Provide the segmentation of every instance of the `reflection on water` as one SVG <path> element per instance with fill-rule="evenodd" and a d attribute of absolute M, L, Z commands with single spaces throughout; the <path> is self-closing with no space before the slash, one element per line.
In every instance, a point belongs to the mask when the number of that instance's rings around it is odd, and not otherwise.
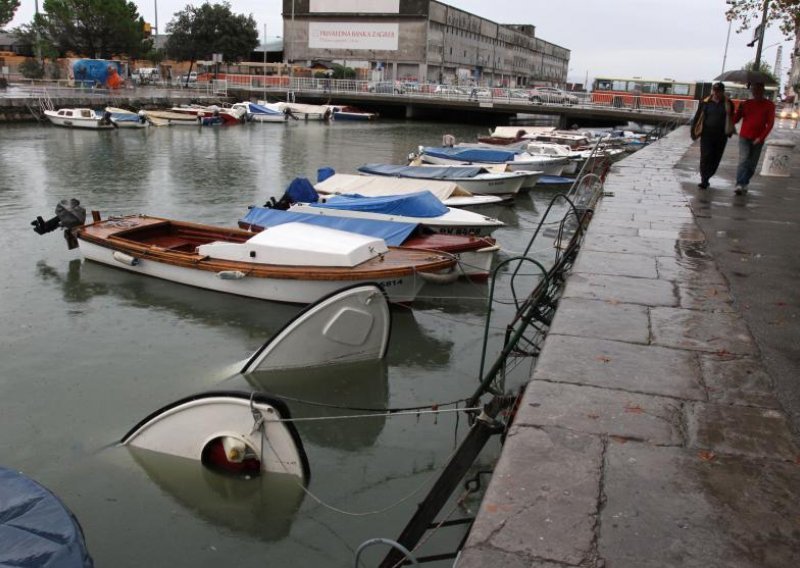
<path fill-rule="evenodd" d="M 303 500 L 304 492 L 296 477 L 282 474 L 267 474 L 248 479 L 226 476 L 209 470 L 198 461 L 164 454 L 134 447 L 127 447 L 134 460 L 161 489 L 182 505 L 211 523 L 239 532 L 247 533 L 267 541 L 279 540 L 289 533 L 293 519 Z"/>

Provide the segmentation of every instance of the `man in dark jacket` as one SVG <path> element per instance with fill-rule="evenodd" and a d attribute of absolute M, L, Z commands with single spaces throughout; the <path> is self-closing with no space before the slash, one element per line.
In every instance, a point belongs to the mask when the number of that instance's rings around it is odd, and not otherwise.
<path fill-rule="evenodd" d="M 723 82 L 713 83 L 711 95 L 700 102 L 691 126 L 691 136 L 693 140 L 700 138 L 700 170 L 701 182 L 697 185 L 701 189 L 707 189 L 709 185 L 709 179 L 715 174 L 725 149 L 728 138 L 735 133 L 734 124 L 734 110 L 733 105 L 729 98 L 725 95 Z"/>

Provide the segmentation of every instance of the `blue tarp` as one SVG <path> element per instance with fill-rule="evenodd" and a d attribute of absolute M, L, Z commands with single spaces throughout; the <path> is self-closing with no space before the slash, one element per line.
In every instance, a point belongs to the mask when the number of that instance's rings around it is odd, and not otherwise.
<path fill-rule="evenodd" d="M 418 224 L 375 220 L 325 216 L 264 208 L 256 207 L 251 209 L 248 213 L 240 222 L 265 228 L 292 222 L 300 222 L 381 238 L 390 246 L 400 246 L 416 228 Z"/>
<path fill-rule="evenodd" d="M 285 193 L 285 194 L 292 202 L 299 203 L 314 203 L 318 201 L 319 197 L 311 182 L 306 178 L 295 178 L 290 184 Z"/>
<path fill-rule="evenodd" d="M 443 180 L 455 180 L 472 178 L 481 173 L 487 173 L 487 169 L 477 166 L 448 166 L 444 167 L 426 166 L 409 166 L 375 163 L 377 164 L 366 164 L 358 168 L 360 172 L 372 175 L 390 176 L 420 179 Z"/>
<path fill-rule="evenodd" d="M 396 196 L 370 197 L 356 196 L 338 196 L 330 198 L 326 203 L 314 203 L 314 207 L 333 209 L 361 211 L 384 214 L 427 218 L 440 216 L 448 212 L 448 208 L 429 191 L 423 191 L 411 194 Z"/>
<path fill-rule="evenodd" d="M 504 150 L 462 147 L 425 147 L 423 153 L 429 156 L 469 162 L 492 163 L 504 163 L 515 159 L 516 152 Z"/>
<path fill-rule="evenodd" d="M 317 170 L 317 181 L 318 183 L 322 182 L 336 174 L 335 171 L 332 167 L 322 167 Z"/>
<path fill-rule="evenodd" d="M 574 178 L 565 177 L 561 176 L 545 175 L 541 175 L 537 180 L 536 185 L 564 185 L 571 184 L 575 181 Z"/>
<path fill-rule="evenodd" d="M 56 496 L 42 486 L 24 475 L 4 468 L 0 468 L 0 566 L 20 566 L 40 568 L 91 568 L 93 563 L 86 549 L 82 532 L 77 521 Z"/>
<path fill-rule="evenodd" d="M 98 85 L 103 86 L 107 86 L 109 77 L 112 71 L 121 76 L 122 74 L 122 67 L 119 61 L 115 61 L 92 59 L 80 59 L 72 63 L 72 71 L 75 82 L 86 86 L 93 86 Z"/>
<path fill-rule="evenodd" d="M 250 102 L 248 106 L 249 113 L 256 114 L 279 115 L 283 115 L 283 113 L 279 111 L 275 110 Z"/>

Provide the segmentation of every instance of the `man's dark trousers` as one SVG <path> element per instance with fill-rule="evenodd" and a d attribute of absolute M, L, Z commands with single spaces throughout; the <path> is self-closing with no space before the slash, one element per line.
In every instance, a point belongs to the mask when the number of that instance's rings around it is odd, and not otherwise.
<path fill-rule="evenodd" d="M 716 173 L 718 167 L 725 149 L 728 137 L 723 133 L 709 133 L 703 132 L 701 136 L 701 152 L 700 167 L 701 181 L 705 183 Z"/>

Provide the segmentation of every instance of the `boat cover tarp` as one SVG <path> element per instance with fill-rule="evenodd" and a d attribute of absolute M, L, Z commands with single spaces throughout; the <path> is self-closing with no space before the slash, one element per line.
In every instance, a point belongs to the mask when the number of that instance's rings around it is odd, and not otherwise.
<path fill-rule="evenodd" d="M 5 468 L 0 468 L 0 566 L 11 566 L 45 568 L 91 568 L 93 564 L 85 545 L 82 531 L 76 519 L 57 497 L 48 490 L 26 476 Z"/>
<path fill-rule="evenodd" d="M 413 194 L 398 196 L 367 197 L 361 196 L 346 196 L 342 195 L 332 197 L 325 203 L 318 203 L 312 204 L 313 207 L 368 212 L 383 214 L 423 218 L 437 217 L 447 213 L 449 209 L 429 191 L 425 191 Z"/>
<path fill-rule="evenodd" d="M 254 103 L 250 102 L 248 105 L 248 109 L 250 113 L 256 114 L 279 115 L 283 116 L 283 113 L 277 110 L 270 108 Z"/>
<path fill-rule="evenodd" d="M 317 169 L 317 183 L 324 181 L 332 176 L 336 173 L 334 168 L 326 166 L 324 166 Z"/>
<path fill-rule="evenodd" d="M 477 166 L 449 166 L 439 167 L 433 166 L 429 167 L 425 166 L 406 166 L 400 165 L 375 163 L 362 165 L 358 170 L 363 173 L 373 175 L 401 177 L 419 179 L 444 180 L 453 180 L 473 178 L 482 173 L 487 173 L 487 169 Z"/>
<path fill-rule="evenodd" d="M 137 114 L 133 113 L 111 113 L 111 118 L 118 122 L 136 122 L 136 123 L 140 122 L 140 118 Z"/>
<path fill-rule="evenodd" d="M 482 148 L 446 147 L 425 147 L 423 153 L 432 157 L 442 158 L 467 162 L 501 163 L 514 161 L 516 153 L 511 151 Z"/>
<path fill-rule="evenodd" d="M 422 180 L 381 176 L 344 174 L 336 174 L 313 186 L 318 193 L 331 195 L 336 194 L 355 194 L 372 197 L 405 195 L 428 191 L 441 201 L 445 200 L 453 196 L 469 196 L 473 194 L 457 186 L 456 181 L 432 180 Z"/>
<path fill-rule="evenodd" d="M 248 213 L 240 222 L 265 228 L 292 222 L 299 222 L 351 232 L 373 237 L 381 238 L 390 246 L 400 246 L 417 227 L 417 223 L 409 223 L 340 217 L 325 216 L 266 208 L 254 207 Z"/>
<path fill-rule="evenodd" d="M 537 181 L 537 185 L 562 185 L 571 184 L 575 181 L 574 178 L 565 177 L 561 176 L 547 175 L 541 175 Z"/>
<path fill-rule="evenodd" d="M 306 178 L 295 178 L 290 184 L 285 193 L 286 196 L 296 203 L 313 203 L 319 201 L 319 196 L 310 181 Z"/>

